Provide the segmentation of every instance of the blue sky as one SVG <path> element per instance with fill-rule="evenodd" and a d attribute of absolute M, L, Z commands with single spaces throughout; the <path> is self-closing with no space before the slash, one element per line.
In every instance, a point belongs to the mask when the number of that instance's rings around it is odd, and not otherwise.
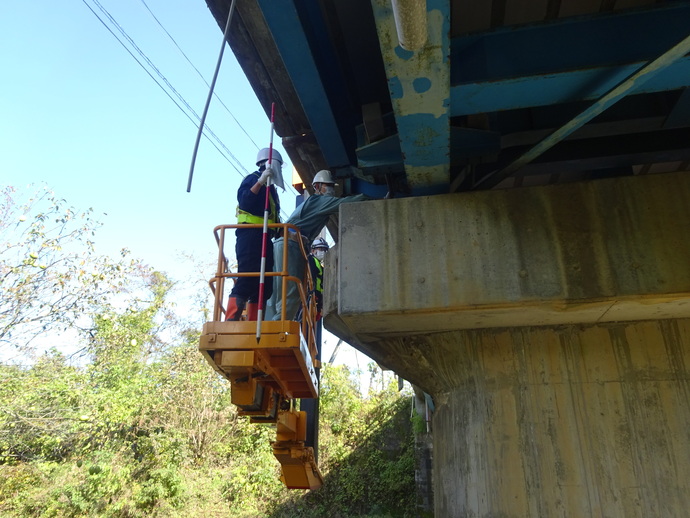
<path fill-rule="evenodd" d="M 258 146 L 268 146 L 271 124 L 227 46 L 215 91 L 232 114 L 214 98 L 206 122 L 238 161 L 227 161 L 205 137 L 199 149 L 191 192 L 185 192 L 197 128 L 87 7 L 87 3 L 126 42 L 94 0 L 42 1 L 33 2 L 3 2 L 0 8 L 0 32 L 4 78 L 0 86 L 0 181 L 20 188 L 32 182 L 44 182 L 78 209 L 94 208 L 97 218 L 104 224 L 95 241 L 99 252 L 114 253 L 124 246 L 154 266 L 170 272 L 177 268 L 176 250 L 201 254 L 214 252 L 213 226 L 234 221 L 236 191 L 243 174 L 253 171 Z M 209 90 L 194 66 L 210 84 L 222 40 L 221 31 L 202 0 L 98 0 L 188 104 L 200 115 Z M 192 62 L 192 67 L 148 10 L 147 6 Z M 293 194 L 282 196 L 286 207 L 293 206 Z M 289 176 L 292 167 L 287 163 L 284 172 Z M 282 152 L 277 135 L 273 143 Z M 141 62 L 145 60 L 127 43 Z M 166 84 L 149 68 L 160 84 Z"/>
<path fill-rule="evenodd" d="M 179 279 L 192 274 L 179 259 L 179 252 L 189 253 L 202 260 L 215 258 L 216 248 L 212 232 L 215 225 L 235 222 L 236 192 L 243 174 L 253 171 L 258 148 L 269 145 L 270 123 L 230 49 L 226 48 L 215 91 L 227 109 L 214 98 L 206 122 L 236 159 L 229 161 L 204 137 L 198 153 L 191 192 L 185 192 L 197 128 L 89 9 L 94 10 L 142 62 L 146 62 L 110 21 L 108 13 L 191 107 L 201 116 L 209 90 L 197 70 L 211 83 L 223 35 L 203 0 L 40 0 L 32 2 L 10 1 L 0 2 L 0 58 L 4 74 L 0 86 L 0 184 L 24 189 L 30 183 L 44 183 L 80 211 L 93 207 L 95 218 L 104 224 L 94 240 L 99 253 L 114 255 L 125 246 L 133 255 Z M 337 359 L 366 370 L 367 357 L 343 343 Z M 281 201 L 288 214 L 294 206 L 294 190 L 281 193 Z M 325 333 L 324 359 L 328 359 L 338 339 Z M 282 171 L 288 184 L 292 167 L 288 161 Z M 276 135 L 275 146 L 287 158 Z M 147 70 L 161 83 L 165 84 L 149 66 Z M 188 63 L 176 43 L 193 64 Z"/>

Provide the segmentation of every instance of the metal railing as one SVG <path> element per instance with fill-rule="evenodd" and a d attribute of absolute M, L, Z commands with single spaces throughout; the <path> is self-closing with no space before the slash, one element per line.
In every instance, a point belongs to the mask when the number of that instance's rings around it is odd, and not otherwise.
<path fill-rule="evenodd" d="M 301 307 L 301 331 L 308 344 L 312 358 L 316 358 L 316 347 L 315 342 L 316 332 L 315 319 L 317 314 L 316 303 L 316 297 L 310 296 L 314 291 L 314 282 L 312 278 L 308 262 L 308 250 L 297 226 L 285 223 L 268 224 L 268 229 L 278 229 L 280 236 L 291 236 L 284 239 L 283 254 L 282 258 L 274 257 L 274 271 L 265 271 L 265 282 L 273 282 L 274 277 L 282 277 L 281 290 L 281 321 L 289 320 L 286 313 L 286 302 L 288 282 L 297 284 Z M 209 280 L 209 286 L 214 296 L 213 321 L 224 321 L 226 312 L 224 301 L 229 296 L 225 292 L 226 279 L 232 279 L 242 277 L 260 277 L 260 272 L 236 272 L 230 271 L 230 264 L 224 249 L 226 242 L 226 231 L 238 229 L 263 229 L 263 224 L 227 224 L 214 227 L 214 233 L 218 248 L 217 270 L 214 277 Z M 303 281 L 297 277 L 289 274 L 289 241 L 295 241 L 298 245 L 304 261 Z M 273 246 L 270 239 L 266 246 Z M 281 264 L 280 270 L 276 267 Z"/>

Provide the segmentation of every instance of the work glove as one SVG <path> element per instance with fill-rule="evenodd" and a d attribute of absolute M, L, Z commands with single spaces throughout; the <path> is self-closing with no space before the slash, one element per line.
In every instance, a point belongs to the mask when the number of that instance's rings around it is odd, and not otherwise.
<path fill-rule="evenodd" d="M 269 179 L 271 179 L 273 175 L 273 171 L 270 167 L 266 167 L 262 173 L 258 180 L 258 183 L 265 186 Z"/>

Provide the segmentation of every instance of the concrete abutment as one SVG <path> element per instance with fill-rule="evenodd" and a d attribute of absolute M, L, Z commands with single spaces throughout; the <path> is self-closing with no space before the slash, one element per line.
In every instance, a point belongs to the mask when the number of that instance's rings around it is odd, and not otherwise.
<path fill-rule="evenodd" d="M 345 204 L 341 207 L 339 247 L 327 258 L 325 327 L 432 395 L 436 405 L 433 421 L 433 478 L 436 517 L 479 517 L 586 516 L 609 517 L 686 516 L 690 503 L 690 411 L 689 398 L 690 324 L 690 182 L 688 172 L 553 186 Z"/>

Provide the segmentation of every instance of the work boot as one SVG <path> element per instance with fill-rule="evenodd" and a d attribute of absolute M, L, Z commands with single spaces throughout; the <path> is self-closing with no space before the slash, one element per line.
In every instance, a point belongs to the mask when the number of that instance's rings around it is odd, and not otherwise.
<path fill-rule="evenodd" d="M 239 297 L 231 295 L 228 300 L 228 306 L 226 312 L 226 321 L 239 321 L 245 308 L 246 303 L 246 299 Z"/>
<path fill-rule="evenodd" d="M 248 302 L 247 307 L 247 320 L 250 321 L 256 321 L 258 316 L 258 303 L 254 302 Z"/>

